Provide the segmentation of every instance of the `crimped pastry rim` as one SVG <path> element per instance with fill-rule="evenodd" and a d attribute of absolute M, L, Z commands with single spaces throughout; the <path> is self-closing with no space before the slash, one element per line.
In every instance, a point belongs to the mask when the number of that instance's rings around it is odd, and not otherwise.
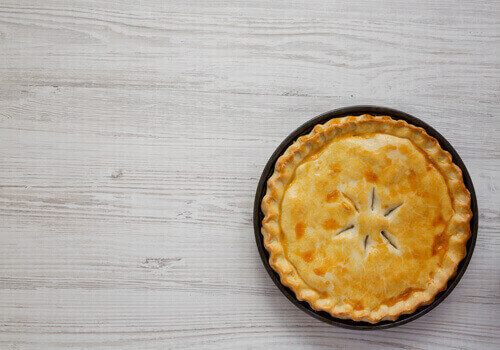
<path fill-rule="evenodd" d="M 400 315 L 414 312 L 418 307 L 432 303 L 436 295 L 447 287 L 447 282 L 455 275 L 459 264 L 466 254 L 466 244 L 471 235 L 469 223 L 472 217 L 470 193 L 465 186 L 460 168 L 453 163 L 451 155 L 442 149 L 437 140 L 428 134 L 423 128 L 417 127 L 402 120 L 395 120 L 388 116 L 374 116 L 365 114 L 360 116 L 334 117 L 326 122 L 318 122 L 309 134 L 301 136 L 286 149 L 276 162 L 274 172 L 268 180 L 266 193 L 261 202 L 261 208 L 264 215 L 261 228 L 264 246 L 269 253 L 269 264 L 278 274 L 283 285 L 291 289 L 299 300 L 307 301 L 314 310 L 327 312 L 334 317 L 374 323 L 384 320 L 396 320 Z M 283 248 L 279 240 L 279 229 L 276 224 L 279 217 L 279 203 L 284 193 L 287 177 L 300 161 L 312 151 L 332 140 L 336 133 L 356 130 L 358 132 L 367 126 L 372 127 L 367 132 L 381 132 L 410 139 L 431 158 L 434 164 L 440 168 L 454 201 L 454 214 L 450 220 L 450 227 L 458 233 L 450 237 L 450 247 L 443 259 L 443 267 L 437 271 L 431 286 L 424 291 L 413 293 L 409 299 L 400 301 L 392 306 L 383 305 L 378 310 L 354 310 L 349 304 L 341 304 L 325 307 L 324 299 L 299 276 L 295 268 L 285 256 Z"/>

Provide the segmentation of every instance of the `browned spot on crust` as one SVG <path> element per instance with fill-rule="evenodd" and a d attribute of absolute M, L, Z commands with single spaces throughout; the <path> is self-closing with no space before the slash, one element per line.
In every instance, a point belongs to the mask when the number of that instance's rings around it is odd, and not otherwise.
<path fill-rule="evenodd" d="M 306 227 L 304 223 L 300 222 L 298 222 L 295 227 L 296 238 L 299 239 L 300 239 L 304 236 L 305 230 Z"/>
<path fill-rule="evenodd" d="M 329 202 L 333 202 L 337 200 L 340 194 L 338 190 L 334 190 L 330 192 L 329 192 L 326 197 L 326 201 Z"/>
<path fill-rule="evenodd" d="M 376 174 L 371 171 L 366 171 L 365 174 L 365 178 L 368 182 L 373 183 L 375 183 L 377 181 L 378 177 Z"/>
<path fill-rule="evenodd" d="M 313 253 L 312 251 L 308 251 L 308 252 L 301 253 L 301 255 L 302 259 L 306 262 L 311 262 L 313 259 Z"/>
<path fill-rule="evenodd" d="M 336 164 L 332 164 L 330 167 L 330 169 L 329 174 L 333 176 L 334 176 L 340 172 L 341 170 L 340 166 Z"/>
<path fill-rule="evenodd" d="M 386 305 L 390 307 L 401 301 L 409 299 L 410 297 L 414 292 L 423 291 L 423 289 L 410 287 L 406 289 L 401 293 L 398 296 L 387 299 L 382 303 L 382 305 Z"/>
<path fill-rule="evenodd" d="M 419 186 L 417 176 L 414 170 L 413 169 L 409 169 L 408 181 L 410 186 L 410 189 L 413 191 L 417 192 L 417 195 L 419 195 L 420 191 L 418 191 Z"/>
<path fill-rule="evenodd" d="M 430 163 L 426 163 L 426 170 L 429 171 L 433 170 L 434 168 L 434 166 Z"/>
<path fill-rule="evenodd" d="M 354 311 L 364 310 L 364 306 L 362 302 L 363 301 L 355 300 L 348 300 L 347 303 L 348 304 L 352 306 Z"/>
<path fill-rule="evenodd" d="M 314 268 L 313 271 L 317 276 L 323 277 L 325 275 L 326 271 L 324 268 Z"/>
<path fill-rule="evenodd" d="M 321 298 L 328 298 L 329 296 L 327 292 L 323 291 L 316 290 L 320 297 Z"/>
<path fill-rule="evenodd" d="M 340 227 L 335 219 L 331 218 L 326 220 L 325 220 L 322 225 L 325 230 L 334 230 L 339 228 Z"/>
<path fill-rule="evenodd" d="M 432 248 L 432 255 L 436 255 L 442 252 L 445 252 L 448 248 L 449 237 L 448 237 L 444 231 L 438 235 L 437 234 L 434 238 L 434 242 Z"/>

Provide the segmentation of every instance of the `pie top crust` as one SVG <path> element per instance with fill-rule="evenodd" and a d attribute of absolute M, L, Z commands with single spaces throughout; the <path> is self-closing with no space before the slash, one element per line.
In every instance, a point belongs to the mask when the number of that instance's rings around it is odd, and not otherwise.
<path fill-rule="evenodd" d="M 329 312 L 332 316 L 374 323 L 384 320 L 396 320 L 401 314 L 413 312 L 418 306 L 432 302 L 436 294 L 446 288 L 447 281 L 456 273 L 457 266 L 466 254 L 466 243 L 470 235 L 469 222 L 471 218 L 470 195 L 463 182 L 461 170 L 452 162 L 451 155 L 440 147 L 438 142 L 421 129 L 401 120 L 394 120 L 386 116 L 363 115 L 333 119 L 322 125 L 316 125 L 311 132 L 295 141 L 276 162 L 275 170 L 268 182 L 267 191 L 261 205 L 264 215 L 262 226 L 265 247 L 270 253 L 270 264 L 280 276 L 282 283 L 294 291 L 298 299 L 307 301 L 313 309 Z"/>

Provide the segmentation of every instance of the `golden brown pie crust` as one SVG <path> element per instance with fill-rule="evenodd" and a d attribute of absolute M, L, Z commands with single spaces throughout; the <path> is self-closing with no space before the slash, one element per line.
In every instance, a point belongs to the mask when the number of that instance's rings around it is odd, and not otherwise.
<path fill-rule="evenodd" d="M 362 115 L 333 119 L 322 125 L 316 125 L 309 134 L 299 137 L 276 162 L 275 171 L 268 181 L 266 194 L 262 202 L 264 217 L 262 224 L 263 243 L 270 254 L 269 263 L 280 276 L 282 284 L 293 290 L 298 299 L 307 301 L 313 309 L 329 312 L 332 316 L 374 323 L 384 320 L 395 320 L 402 314 L 411 313 L 419 306 L 431 303 L 439 292 L 445 289 L 447 282 L 456 272 L 458 264 L 466 255 L 466 243 L 470 235 L 470 195 L 464 184 L 460 168 L 453 163 L 450 154 L 442 149 L 437 141 L 420 128 L 401 120 L 394 120 L 387 116 Z"/>

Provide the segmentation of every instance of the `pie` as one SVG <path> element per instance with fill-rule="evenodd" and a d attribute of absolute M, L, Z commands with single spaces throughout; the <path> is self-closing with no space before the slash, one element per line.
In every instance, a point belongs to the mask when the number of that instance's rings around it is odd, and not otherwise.
<path fill-rule="evenodd" d="M 386 116 L 361 115 L 333 119 L 322 125 L 317 124 L 309 134 L 299 137 L 277 160 L 274 172 L 267 184 L 267 191 L 261 206 L 263 213 L 262 232 L 271 267 L 279 274 L 282 284 L 290 288 L 300 300 L 307 301 L 313 309 L 330 313 L 334 317 L 374 323 L 384 320 L 394 320 L 403 314 L 414 312 L 419 306 L 431 303 L 439 292 L 445 289 L 448 281 L 456 272 L 459 262 L 465 257 L 467 241 L 471 234 L 469 225 L 471 218 L 470 195 L 464 184 L 460 168 L 453 163 L 451 155 L 441 148 L 437 140 L 427 134 L 424 129 Z"/>

